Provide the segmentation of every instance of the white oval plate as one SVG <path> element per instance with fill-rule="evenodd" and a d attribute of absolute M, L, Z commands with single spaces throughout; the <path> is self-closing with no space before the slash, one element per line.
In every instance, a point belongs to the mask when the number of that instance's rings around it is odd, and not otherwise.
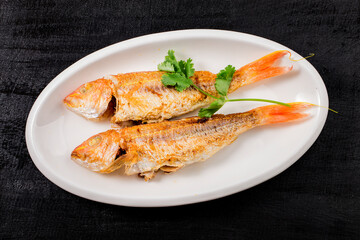
<path fill-rule="evenodd" d="M 26 129 L 26 141 L 29 152 L 37 168 L 51 181 L 60 187 L 78 196 L 105 203 L 128 206 L 172 206 L 199 202 L 218 198 L 244 190 L 275 176 L 290 166 L 306 152 L 319 135 L 327 117 L 327 109 L 315 108 L 311 110 L 312 117 L 306 121 L 297 123 L 263 127 L 251 130 L 241 135 L 235 142 L 204 162 L 191 165 L 173 174 L 165 175 L 161 173 L 148 183 L 136 176 L 125 176 L 122 169 L 107 175 L 92 172 L 74 163 L 70 158 L 71 151 L 90 136 L 110 128 L 110 122 L 95 122 L 89 121 L 67 110 L 62 103 L 63 98 L 80 85 L 109 74 L 149 70 L 156 70 L 157 64 L 163 61 L 168 49 L 174 49 L 178 59 L 186 59 L 190 57 L 194 60 L 196 70 L 209 70 L 216 73 L 227 65 L 232 64 L 238 68 L 273 51 L 284 49 L 290 50 L 294 59 L 302 58 L 289 48 L 272 41 L 260 37 L 236 32 L 217 30 L 186 30 L 154 34 L 136 38 L 115 44 L 88 55 L 72 65 L 52 80 L 36 100 L 28 117 Z M 283 76 L 264 80 L 240 89 L 231 95 L 231 98 L 250 97 L 265 98 L 287 102 L 304 101 L 328 107 L 328 98 L 326 88 L 320 76 L 312 65 L 307 60 L 294 63 L 294 71 Z M 266 104 L 250 102 L 227 103 L 220 113 L 242 112 Z M 185 116 L 197 115 L 196 111 Z"/>

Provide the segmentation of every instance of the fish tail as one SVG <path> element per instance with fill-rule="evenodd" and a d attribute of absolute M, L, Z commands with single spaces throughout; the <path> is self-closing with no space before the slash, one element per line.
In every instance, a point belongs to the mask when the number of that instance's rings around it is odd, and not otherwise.
<path fill-rule="evenodd" d="M 242 67 L 235 72 L 233 80 L 235 89 L 234 87 L 232 90 L 236 90 L 239 87 L 253 83 L 264 79 L 281 75 L 286 73 L 292 70 L 293 66 L 290 62 L 287 66 L 283 64 L 281 65 L 278 64 L 285 55 L 290 54 L 290 52 L 286 50 L 280 50 L 271 53 L 261 58 Z"/>
<path fill-rule="evenodd" d="M 274 124 L 275 123 L 289 122 L 302 119 L 310 115 L 306 113 L 301 113 L 301 112 L 314 106 L 313 104 L 304 102 L 292 102 L 294 103 L 289 103 L 290 107 L 285 106 L 281 105 L 271 105 L 260 107 L 253 110 L 259 115 L 260 121 L 260 125 Z"/>

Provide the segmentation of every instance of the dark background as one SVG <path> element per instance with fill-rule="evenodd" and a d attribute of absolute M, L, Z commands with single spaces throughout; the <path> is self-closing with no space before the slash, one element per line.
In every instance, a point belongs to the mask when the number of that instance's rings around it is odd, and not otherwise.
<path fill-rule="evenodd" d="M 360 22 L 359 1 L 300 1 L 227 1 L 223 0 L 171 1 L 32 1 L 0 0 L 0 7 L 0 133 L 0 238 L 83 238 L 118 237 L 124 239 L 148 239 L 152 238 L 181 239 L 269 239 L 360 239 L 360 163 L 359 104 Z M 330 113 L 320 137 L 301 159 L 284 172 L 270 180 L 248 190 L 217 200 L 185 206 L 166 208 L 129 208 L 98 203 L 75 196 L 61 189 L 46 179 L 35 167 L 27 151 L 24 134 L 27 116 L 37 96 L 52 79 L 71 64 L 94 51 L 117 42 L 150 33 L 191 28 L 225 29 L 253 34 L 279 42 L 303 55 L 313 52 L 317 55 L 309 60 L 323 77 L 329 93 L 330 107 L 340 111 L 339 115 Z"/>

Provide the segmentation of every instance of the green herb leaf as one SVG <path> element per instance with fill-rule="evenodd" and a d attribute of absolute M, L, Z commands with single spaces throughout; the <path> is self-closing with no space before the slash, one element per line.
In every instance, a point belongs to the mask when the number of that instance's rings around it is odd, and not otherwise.
<path fill-rule="evenodd" d="M 181 92 L 186 89 L 192 85 L 192 81 L 179 73 L 172 73 L 168 74 L 165 74 L 163 75 L 161 80 L 164 85 L 167 86 L 175 86 L 175 89 L 180 92 Z"/>
<path fill-rule="evenodd" d="M 159 64 L 158 66 L 158 70 L 161 71 L 171 72 L 175 72 L 174 65 L 169 62 L 165 62 L 167 61 L 164 62 Z"/>
<path fill-rule="evenodd" d="M 173 50 L 168 50 L 168 54 L 169 55 L 165 56 L 165 61 L 163 62 L 158 65 L 158 69 L 159 71 L 174 72 L 181 72 L 179 64 L 177 61 Z"/>
<path fill-rule="evenodd" d="M 231 65 L 229 65 L 222 70 L 217 74 L 217 77 L 215 83 L 215 87 L 218 92 L 221 96 L 226 96 L 230 85 L 234 74 L 235 72 L 235 67 Z"/>
<path fill-rule="evenodd" d="M 213 102 L 208 106 L 210 107 L 205 108 L 201 108 L 198 114 L 199 117 L 205 118 L 209 118 L 222 107 L 225 103 L 226 102 L 224 98 L 222 98 Z"/>
<path fill-rule="evenodd" d="M 169 50 L 164 62 L 158 65 L 158 70 L 163 71 L 170 72 L 162 76 L 162 83 L 166 86 L 174 86 L 177 91 L 181 92 L 189 87 L 194 84 L 190 78 L 194 74 L 195 70 L 193 67 L 192 60 L 189 58 L 186 62 L 182 60 L 178 62 L 174 54 L 174 50 Z"/>
<path fill-rule="evenodd" d="M 174 54 L 174 50 L 168 50 L 168 54 L 169 55 L 165 56 L 165 62 L 167 62 L 171 63 L 174 67 L 175 72 L 181 72 L 181 71 L 178 61 L 177 61 L 175 56 Z"/>
<path fill-rule="evenodd" d="M 190 58 L 188 59 L 187 60 L 185 67 L 185 74 L 187 78 L 189 78 L 194 75 L 195 70 L 193 66 L 195 65 L 192 63 L 192 59 Z"/>
<path fill-rule="evenodd" d="M 186 73 L 185 67 L 186 69 L 186 62 L 182 60 L 179 61 L 180 73 L 185 76 L 186 76 L 185 72 Z"/>

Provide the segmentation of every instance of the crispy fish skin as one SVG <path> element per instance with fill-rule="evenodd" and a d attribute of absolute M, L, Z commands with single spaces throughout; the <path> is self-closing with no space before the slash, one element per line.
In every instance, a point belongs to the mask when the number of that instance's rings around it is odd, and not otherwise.
<path fill-rule="evenodd" d="M 99 119 L 105 114 L 109 112 L 109 104 L 113 96 L 116 100 L 116 108 L 115 113 L 111 120 L 114 124 L 128 121 L 157 122 L 187 113 L 211 103 L 213 99 L 201 93 L 192 87 L 180 92 L 176 91 L 173 87 L 167 87 L 162 84 L 161 77 L 165 72 L 153 71 L 151 72 L 140 72 L 112 75 L 83 85 L 65 98 L 63 103 L 71 110 L 89 119 Z M 277 61 L 290 52 L 284 50 L 276 51 L 242 67 L 235 72 L 229 90 L 230 93 L 241 87 L 255 82 L 264 79 L 280 75 L 291 71 L 292 66 L 277 66 Z M 218 95 L 214 86 L 216 75 L 207 71 L 196 71 L 191 79 L 199 87 L 213 95 Z"/>
<path fill-rule="evenodd" d="M 96 172 L 105 173 L 111 172 L 125 165 L 125 174 L 129 175 L 138 174 L 148 180 L 154 177 L 159 170 L 166 172 L 173 172 L 187 165 L 197 162 L 206 160 L 222 148 L 232 143 L 241 133 L 258 126 L 276 123 L 287 122 L 304 118 L 309 115 L 300 112 L 312 106 L 312 104 L 299 102 L 300 103 L 290 103 L 291 107 L 276 105 L 270 105 L 254 109 L 244 113 L 231 114 L 227 115 L 215 115 L 211 118 L 207 119 L 196 117 L 187 118 L 175 121 L 168 121 L 131 127 L 118 130 L 109 130 L 91 137 L 73 151 L 71 155 L 72 159 L 81 165 L 86 167 Z"/>
<path fill-rule="evenodd" d="M 110 121 L 117 123 L 131 120 L 147 122 L 157 122 L 184 114 L 194 110 L 209 103 L 213 100 L 192 87 L 180 92 L 171 87 L 167 87 L 162 84 L 161 78 L 164 72 L 142 72 L 122 74 L 116 76 L 117 80 L 115 84 L 117 105 L 115 114 Z M 215 81 L 216 75 L 206 71 L 197 71 L 192 78 L 195 83 L 212 94 L 216 94 L 216 90 L 211 88 Z"/>

